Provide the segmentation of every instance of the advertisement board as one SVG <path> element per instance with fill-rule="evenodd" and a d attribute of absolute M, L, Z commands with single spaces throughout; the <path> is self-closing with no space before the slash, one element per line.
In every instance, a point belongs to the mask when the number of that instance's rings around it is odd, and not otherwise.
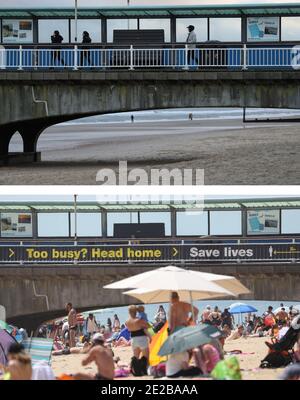
<path fill-rule="evenodd" d="M 280 233 L 280 210 L 253 210 L 247 212 L 247 235 L 257 235 L 276 234 Z"/>
<path fill-rule="evenodd" d="M 3 43 L 33 43 L 33 24 L 32 20 L 18 20 L 4 19 L 2 22 L 2 31 Z"/>
<path fill-rule="evenodd" d="M 247 19 L 247 40 L 254 42 L 275 41 L 279 41 L 279 17 L 251 17 Z"/>
<path fill-rule="evenodd" d="M 32 215 L 29 213 L 1 213 L 1 237 L 32 237 Z"/>

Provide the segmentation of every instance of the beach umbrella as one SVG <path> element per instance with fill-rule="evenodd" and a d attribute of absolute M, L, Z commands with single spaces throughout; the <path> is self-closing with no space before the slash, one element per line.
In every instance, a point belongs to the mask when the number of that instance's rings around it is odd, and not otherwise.
<path fill-rule="evenodd" d="M 240 316 L 244 313 L 248 313 L 257 312 L 258 310 L 254 307 L 250 305 L 243 303 L 232 303 L 229 308 L 229 312 L 232 314 L 239 314 L 240 322 L 242 322 L 242 316 Z"/>
<path fill-rule="evenodd" d="M 257 312 L 258 310 L 254 307 L 250 305 L 243 303 L 232 303 L 229 308 L 229 312 L 232 314 L 237 314 L 248 313 Z"/>
<path fill-rule="evenodd" d="M 229 291 L 234 295 L 237 296 L 241 294 L 247 294 L 251 292 L 235 278 L 231 276 L 208 273 L 200 272 L 191 270 L 190 272 L 195 273 L 197 277 L 201 276 L 202 278 L 212 282 L 216 283 L 220 286 Z M 128 291 L 122 293 L 136 298 L 144 303 L 152 303 L 169 302 L 169 291 L 155 290 L 140 288 L 142 289 L 135 289 Z M 180 297 L 182 301 L 189 301 L 189 292 L 181 292 Z M 207 297 L 203 297 L 200 292 L 193 294 L 193 299 L 196 300 L 207 299 Z M 212 294 L 209 298 L 215 298 Z M 216 298 L 221 296 L 215 295 Z"/>
<path fill-rule="evenodd" d="M 0 329 L 5 329 L 9 328 L 9 325 L 5 322 L 1 320 L 0 321 Z"/>
<path fill-rule="evenodd" d="M 4 329 L 0 329 L 0 364 L 5 365 L 7 364 L 7 357 L 8 351 L 12 343 L 17 343 L 14 337 L 13 337 Z"/>
<path fill-rule="evenodd" d="M 189 350 L 196 347 L 209 343 L 216 339 L 220 338 L 222 336 L 222 332 L 218 329 L 211 325 L 205 324 L 200 325 L 192 326 L 181 329 L 169 336 L 162 346 L 157 355 L 162 356 L 178 353 Z"/>
<path fill-rule="evenodd" d="M 168 293 L 174 291 L 178 292 L 179 296 L 188 295 L 192 304 L 193 300 L 208 299 L 222 297 L 234 297 L 235 294 L 213 282 L 206 279 L 200 273 L 190 270 L 180 268 L 173 266 L 168 266 L 145 272 L 105 286 L 103 288 L 112 289 L 122 289 L 131 288 L 155 291 L 159 291 L 164 297 Z M 153 303 L 157 301 L 152 300 Z"/>
<path fill-rule="evenodd" d="M 158 299 L 157 302 L 163 301 L 157 296 L 157 293 L 169 300 L 168 294 L 172 291 L 176 291 L 182 296 L 183 292 L 187 292 L 190 298 L 190 294 L 194 300 L 207 299 L 221 297 L 230 297 L 235 296 L 235 294 L 214 282 L 207 280 L 201 273 L 172 266 L 168 266 L 145 272 L 105 286 L 103 288 L 112 289 L 126 289 L 130 288 L 139 290 L 131 291 L 140 294 L 140 299 L 144 294 L 146 302 L 155 302 L 152 294 L 153 292 Z"/>

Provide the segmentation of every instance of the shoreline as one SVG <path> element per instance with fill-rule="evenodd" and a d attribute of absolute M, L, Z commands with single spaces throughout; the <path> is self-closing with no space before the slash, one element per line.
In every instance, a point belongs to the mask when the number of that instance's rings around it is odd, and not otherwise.
<path fill-rule="evenodd" d="M 294 123 L 263 124 L 259 123 L 244 124 L 240 121 L 228 120 L 202 122 L 198 120 L 178 122 L 160 122 L 104 125 L 98 124 L 58 126 L 49 128 L 42 134 L 38 144 L 38 151 L 42 151 L 42 162 L 1 167 L 0 184 L 12 185 L 29 184 L 49 185 L 54 184 L 61 185 L 70 184 L 95 185 L 97 172 L 102 168 L 110 168 L 118 174 L 118 164 L 120 160 L 127 160 L 129 169 L 137 167 L 146 169 L 155 168 L 204 169 L 205 185 L 267 185 L 297 185 L 300 174 L 300 163 L 297 150 L 299 143 L 299 126 Z M 21 145 L 15 136 L 12 143 L 11 151 L 20 149 Z"/>

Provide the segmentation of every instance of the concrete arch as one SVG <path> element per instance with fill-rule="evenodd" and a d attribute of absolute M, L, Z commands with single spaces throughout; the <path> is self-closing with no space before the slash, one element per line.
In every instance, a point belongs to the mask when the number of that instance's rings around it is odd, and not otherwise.
<path fill-rule="evenodd" d="M 11 138 L 9 144 L 9 153 L 12 153 L 12 142 L 14 142 L 14 152 L 23 152 L 24 150 L 24 141 L 19 131 L 16 131 Z"/>
<path fill-rule="evenodd" d="M 10 73 L 0 86 L 0 98 L 6 99 L 0 117 L 0 155 L 7 154 L 7 147 L 12 134 L 20 128 L 22 137 L 26 143 L 26 152 L 36 151 L 36 145 L 39 135 L 47 127 L 57 123 L 77 118 L 100 114 L 146 110 L 175 108 L 218 107 L 285 108 L 300 109 L 300 71 L 212 71 L 208 72 L 200 71 L 191 72 L 185 71 L 158 71 L 154 72 L 140 71 L 108 72 L 77 72 L 42 74 L 29 71 L 26 75 L 19 73 Z M 32 97 L 32 88 L 34 84 L 36 95 L 40 100 L 47 103 L 47 107 L 40 103 L 36 103 Z"/>

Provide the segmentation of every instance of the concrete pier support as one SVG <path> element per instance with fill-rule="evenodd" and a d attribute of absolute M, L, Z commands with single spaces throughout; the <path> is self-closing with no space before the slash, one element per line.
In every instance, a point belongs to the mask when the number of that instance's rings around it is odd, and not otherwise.
<path fill-rule="evenodd" d="M 3 127 L 0 131 L 1 138 L 0 145 L 0 165 L 12 165 L 26 163 L 31 163 L 41 161 L 41 153 L 37 151 L 37 145 L 38 139 L 41 134 L 47 126 L 39 124 L 33 123 L 24 123 L 20 126 L 16 125 L 9 127 Z M 9 145 L 11 140 L 13 136 L 16 132 L 19 132 L 23 140 L 23 152 L 9 152 Z"/>

